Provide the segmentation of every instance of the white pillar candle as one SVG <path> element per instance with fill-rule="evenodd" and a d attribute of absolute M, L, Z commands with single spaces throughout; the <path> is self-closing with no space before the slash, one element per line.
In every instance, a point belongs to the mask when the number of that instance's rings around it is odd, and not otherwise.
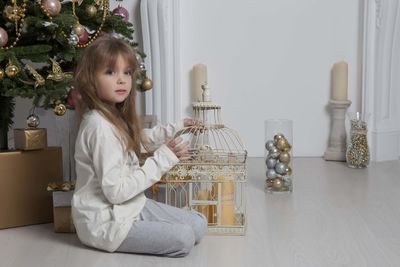
<path fill-rule="evenodd" d="M 204 64 L 197 64 L 193 66 L 193 100 L 196 101 L 202 101 L 202 93 L 203 91 L 201 87 L 204 83 L 207 83 L 207 66 Z"/>
<path fill-rule="evenodd" d="M 348 66 L 347 62 L 343 61 L 341 61 L 334 64 L 332 70 L 332 95 L 331 99 L 333 100 L 340 101 L 344 101 L 348 100 L 347 96 L 348 92 Z"/>

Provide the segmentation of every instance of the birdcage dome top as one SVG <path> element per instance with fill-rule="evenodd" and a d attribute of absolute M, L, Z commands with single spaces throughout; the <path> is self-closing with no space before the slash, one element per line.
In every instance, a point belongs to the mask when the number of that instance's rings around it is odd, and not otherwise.
<path fill-rule="evenodd" d="M 219 163 L 241 163 L 245 162 L 247 156 L 247 152 L 239 135 L 236 131 L 225 126 L 222 120 L 221 111 L 222 109 L 220 105 L 211 102 L 211 96 L 208 85 L 203 85 L 203 102 L 195 102 L 192 104 L 194 125 L 185 128 L 178 132 L 174 137 L 182 137 L 184 141 L 189 141 L 190 145 L 189 154 L 190 152 L 190 158 L 188 161 L 202 162 Z"/>

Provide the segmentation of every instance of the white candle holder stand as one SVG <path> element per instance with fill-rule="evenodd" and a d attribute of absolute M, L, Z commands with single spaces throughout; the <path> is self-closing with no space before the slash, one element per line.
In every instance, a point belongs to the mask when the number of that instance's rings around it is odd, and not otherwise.
<path fill-rule="evenodd" d="M 330 161 L 346 161 L 346 141 L 345 118 L 346 112 L 348 108 L 351 104 L 350 100 L 339 101 L 335 100 L 330 100 L 329 103 L 332 118 L 331 131 L 329 139 L 328 147 L 324 154 L 324 159 Z"/>

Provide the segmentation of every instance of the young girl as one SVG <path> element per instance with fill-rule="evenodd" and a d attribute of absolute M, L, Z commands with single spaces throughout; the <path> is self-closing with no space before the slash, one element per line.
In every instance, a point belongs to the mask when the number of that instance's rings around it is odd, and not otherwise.
<path fill-rule="evenodd" d="M 147 199 L 143 191 L 159 181 L 160 177 L 187 155 L 188 143 L 178 139 L 171 139 L 165 142 L 166 138 L 171 138 L 178 129 L 190 124 L 190 120 L 186 120 L 186 125 L 182 121 L 179 126 L 170 125 L 141 131 L 135 108 L 135 93 L 136 75 L 138 66 L 135 55 L 130 46 L 123 41 L 109 36 L 103 36 L 86 49 L 76 70 L 74 87 L 81 94 L 77 109 L 82 115 L 80 126 L 76 142 L 75 153 L 77 180 L 76 187 L 72 202 L 72 215 L 78 237 L 84 245 L 111 252 L 144 253 L 171 256 L 183 256 L 189 253 L 193 246 L 200 241 L 207 229 L 207 221 L 200 213 L 183 210 Z M 142 141 L 151 144 L 162 144 L 140 168 L 138 158 Z M 142 137 L 145 132 L 146 138 Z"/>

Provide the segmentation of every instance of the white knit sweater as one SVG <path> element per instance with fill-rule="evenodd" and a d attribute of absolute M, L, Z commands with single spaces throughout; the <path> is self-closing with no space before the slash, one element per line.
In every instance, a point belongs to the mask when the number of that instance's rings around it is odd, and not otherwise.
<path fill-rule="evenodd" d="M 75 145 L 75 154 L 77 181 L 74 195 L 72 201 L 72 215 L 77 234 L 82 243 L 86 245 L 111 252 L 116 250 L 126 237 L 133 223 L 137 219 L 146 201 L 144 191 L 159 180 L 163 174 L 180 161 L 175 155 L 162 141 L 167 137 L 172 137 L 178 129 L 183 127 L 182 122 L 177 125 L 170 124 L 164 127 L 158 126 L 143 131 L 151 144 L 163 144 L 154 152 L 154 156 L 147 159 L 142 167 L 139 166 L 138 156 L 133 152 L 126 153 L 121 141 L 121 137 L 115 127 L 109 122 L 97 111 L 92 110 L 85 114 L 80 126 Z"/>

